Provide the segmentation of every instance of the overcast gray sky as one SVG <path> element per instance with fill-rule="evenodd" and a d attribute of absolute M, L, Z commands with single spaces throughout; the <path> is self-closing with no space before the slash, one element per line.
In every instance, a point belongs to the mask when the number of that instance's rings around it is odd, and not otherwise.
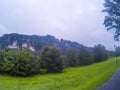
<path fill-rule="evenodd" d="M 87 46 L 93 46 L 100 43 L 106 46 L 106 48 L 111 50 L 114 49 L 114 44 L 116 44 L 114 40 L 113 39 L 113 33 L 111 32 L 107 32 L 103 25 L 104 17 L 104 13 L 103 13 L 100 11 L 104 8 L 103 7 L 104 0 L 0 0 L 0 36 L 7 33 L 15 33 L 28 34 L 44 35 L 49 34 L 55 36 L 55 37 L 60 39 L 61 38 L 69 40 L 78 42 Z"/>

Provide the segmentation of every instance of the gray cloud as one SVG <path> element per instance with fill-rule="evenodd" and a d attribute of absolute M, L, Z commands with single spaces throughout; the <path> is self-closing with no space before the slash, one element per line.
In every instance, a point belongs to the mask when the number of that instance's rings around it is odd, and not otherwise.
<path fill-rule="evenodd" d="M 103 1 L 105 0 L 90 0 L 92 1 L 84 0 L 0 0 L 0 13 L 1 11 L 0 20 L 0 27 L 1 35 L 5 33 L 15 33 L 32 34 L 43 35 L 50 34 L 56 36 L 57 38 L 61 38 L 79 42 L 79 43 L 84 44 L 88 46 L 93 46 L 100 43 L 106 46 L 107 49 L 112 49 L 114 48 L 113 45 L 116 44 L 113 39 L 113 33 L 111 32 L 107 32 L 103 25 L 104 18 L 104 14 L 100 11 L 103 9 Z"/>

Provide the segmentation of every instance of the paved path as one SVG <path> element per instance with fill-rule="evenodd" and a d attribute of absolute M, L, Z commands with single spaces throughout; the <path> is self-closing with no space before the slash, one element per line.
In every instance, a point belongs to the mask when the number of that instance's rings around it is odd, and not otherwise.
<path fill-rule="evenodd" d="M 120 67 L 115 73 L 110 79 L 110 80 L 105 83 L 96 90 L 120 90 Z"/>

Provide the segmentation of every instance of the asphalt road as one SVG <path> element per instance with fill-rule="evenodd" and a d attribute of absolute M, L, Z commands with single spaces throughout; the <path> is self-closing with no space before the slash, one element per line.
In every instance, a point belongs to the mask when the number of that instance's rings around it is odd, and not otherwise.
<path fill-rule="evenodd" d="M 120 67 L 109 80 L 97 89 L 98 90 L 120 90 Z"/>

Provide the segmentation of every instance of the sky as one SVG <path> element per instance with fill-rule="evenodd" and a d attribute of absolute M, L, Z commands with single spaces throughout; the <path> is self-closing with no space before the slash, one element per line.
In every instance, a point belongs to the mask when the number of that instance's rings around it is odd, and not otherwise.
<path fill-rule="evenodd" d="M 101 12 L 104 8 L 103 6 L 104 0 L 0 0 L 0 37 L 4 34 L 13 33 L 17 33 L 31 35 L 45 35 L 49 34 L 54 36 L 59 39 L 64 39 L 77 42 L 86 46 L 93 47 L 93 46 L 101 43 L 102 44 L 106 47 L 106 49 L 112 50 L 114 49 L 114 45 L 119 45 L 119 42 L 115 42 L 113 38 L 114 33 L 110 31 L 108 32 L 104 26 L 103 23 L 105 14 Z"/>

